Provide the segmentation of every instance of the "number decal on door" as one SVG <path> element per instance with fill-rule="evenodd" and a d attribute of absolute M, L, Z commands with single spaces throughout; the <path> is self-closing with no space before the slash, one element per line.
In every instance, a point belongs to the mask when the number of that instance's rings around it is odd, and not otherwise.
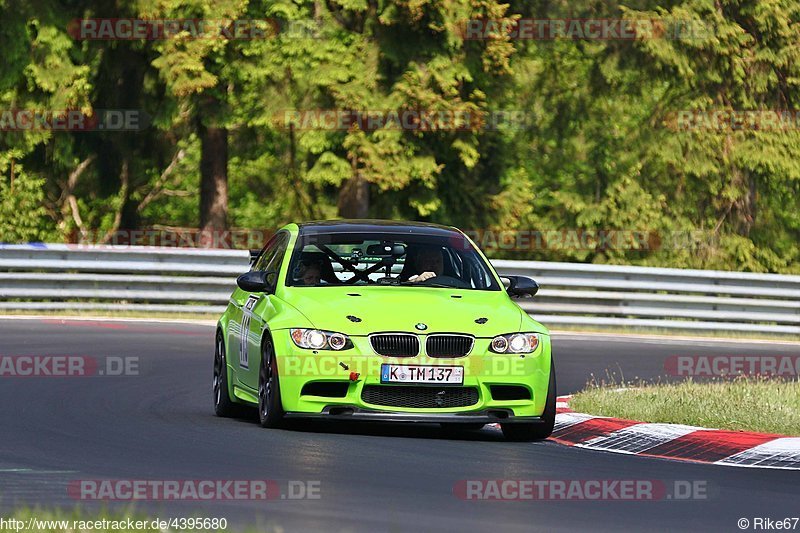
<path fill-rule="evenodd" d="M 243 311 L 240 335 L 239 352 L 239 363 L 241 368 L 245 369 L 249 369 L 248 341 L 250 324 L 253 312 L 252 311 L 259 299 L 256 295 L 251 295 L 245 304 Z"/>

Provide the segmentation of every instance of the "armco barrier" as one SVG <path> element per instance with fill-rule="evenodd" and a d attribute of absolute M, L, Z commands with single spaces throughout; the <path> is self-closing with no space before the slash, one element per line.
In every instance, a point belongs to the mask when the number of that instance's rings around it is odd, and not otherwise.
<path fill-rule="evenodd" d="M 521 301 L 522 308 L 546 325 L 626 326 L 691 330 L 722 330 L 752 333 L 800 334 L 800 276 L 678 269 L 547 262 L 495 260 L 493 264 L 501 274 L 518 274 L 534 277 L 542 288 L 534 299 Z M 231 293 L 235 277 L 248 269 L 249 253 L 245 250 L 222 250 L 113 246 L 94 247 L 58 244 L 0 245 L 0 310 L 139 310 L 145 312 L 186 312 L 217 313 L 222 311 Z"/>

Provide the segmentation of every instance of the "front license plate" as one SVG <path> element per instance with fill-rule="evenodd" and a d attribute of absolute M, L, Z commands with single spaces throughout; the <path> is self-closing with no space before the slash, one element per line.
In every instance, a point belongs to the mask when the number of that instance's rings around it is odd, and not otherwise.
<path fill-rule="evenodd" d="M 381 371 L 381 383 L 419 383 L 442 384 L 452 384 L 459 385 L 463 384 L 464 370 L 464 366 L 427 366 L 405 365 L 382 364 Z"/>

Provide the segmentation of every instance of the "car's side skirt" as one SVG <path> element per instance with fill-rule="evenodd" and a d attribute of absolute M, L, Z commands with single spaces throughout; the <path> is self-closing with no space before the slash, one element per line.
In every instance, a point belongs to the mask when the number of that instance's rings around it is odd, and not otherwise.
<path fill-rule="evenodd" d="M 257 395 L 246 390 L 240 387 L 235 385 L 233 389 L 233 393 L 236 399 L 252 404 L 258 405 L 258 399 Z"/>

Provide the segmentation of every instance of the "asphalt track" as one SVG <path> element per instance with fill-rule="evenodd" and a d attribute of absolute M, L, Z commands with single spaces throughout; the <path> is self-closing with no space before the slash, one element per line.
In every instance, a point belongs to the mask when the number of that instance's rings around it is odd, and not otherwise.
<path fill-rule="evenodd" d="M 220 419 L 212 416 L 211 387 L 213 327 L 186 324 L 67 322 L 56 320 L 0 320 L 0 355 L 85 355 L 99 358 L 139 356 L 139 376 L 62 378 L 0 378 L 0 509 L 17 505 L 74 506 L 79 503 L 67 494 L 67 483 L 77 479 L 237 479 L 307 480 L 319 482 L 320 498 L 299 500 L 184 502 L 137 502 L 137 508 L 160 518 L 198 515 L 227 518 L 234 529 L 255 525 L 259 531 L 621 531 L 738 531 L 738 518 L 768 517 L 774 519 L 800 516 L 800 473 L 788 471 L 734 468 L 650 459 L 577 449 L 551 443 L 507 443 L 491 429 L 454 436 L 434 426 L 313 423 L 290 430 L 262 430 L 253 419 Z M 603 378 L 609 371 L 628 378 L 657 378 L 664 373 L 664 359 L 672 355 L 798 355 L 799 345 L 687 341 L 566 334 L 554 336 L 560 395 L 576 391 L 593 375 Z M 589 480 L 619 479 L 658 480 L 669 487 L 676 481 L 699 481 L 707 487 L 707 499 L 643 501 L 464 501 L 452 492 L 460 480 L 508 479 Z M 100 507 L 100 503 L 81 503 L 81 507 Z"/>

